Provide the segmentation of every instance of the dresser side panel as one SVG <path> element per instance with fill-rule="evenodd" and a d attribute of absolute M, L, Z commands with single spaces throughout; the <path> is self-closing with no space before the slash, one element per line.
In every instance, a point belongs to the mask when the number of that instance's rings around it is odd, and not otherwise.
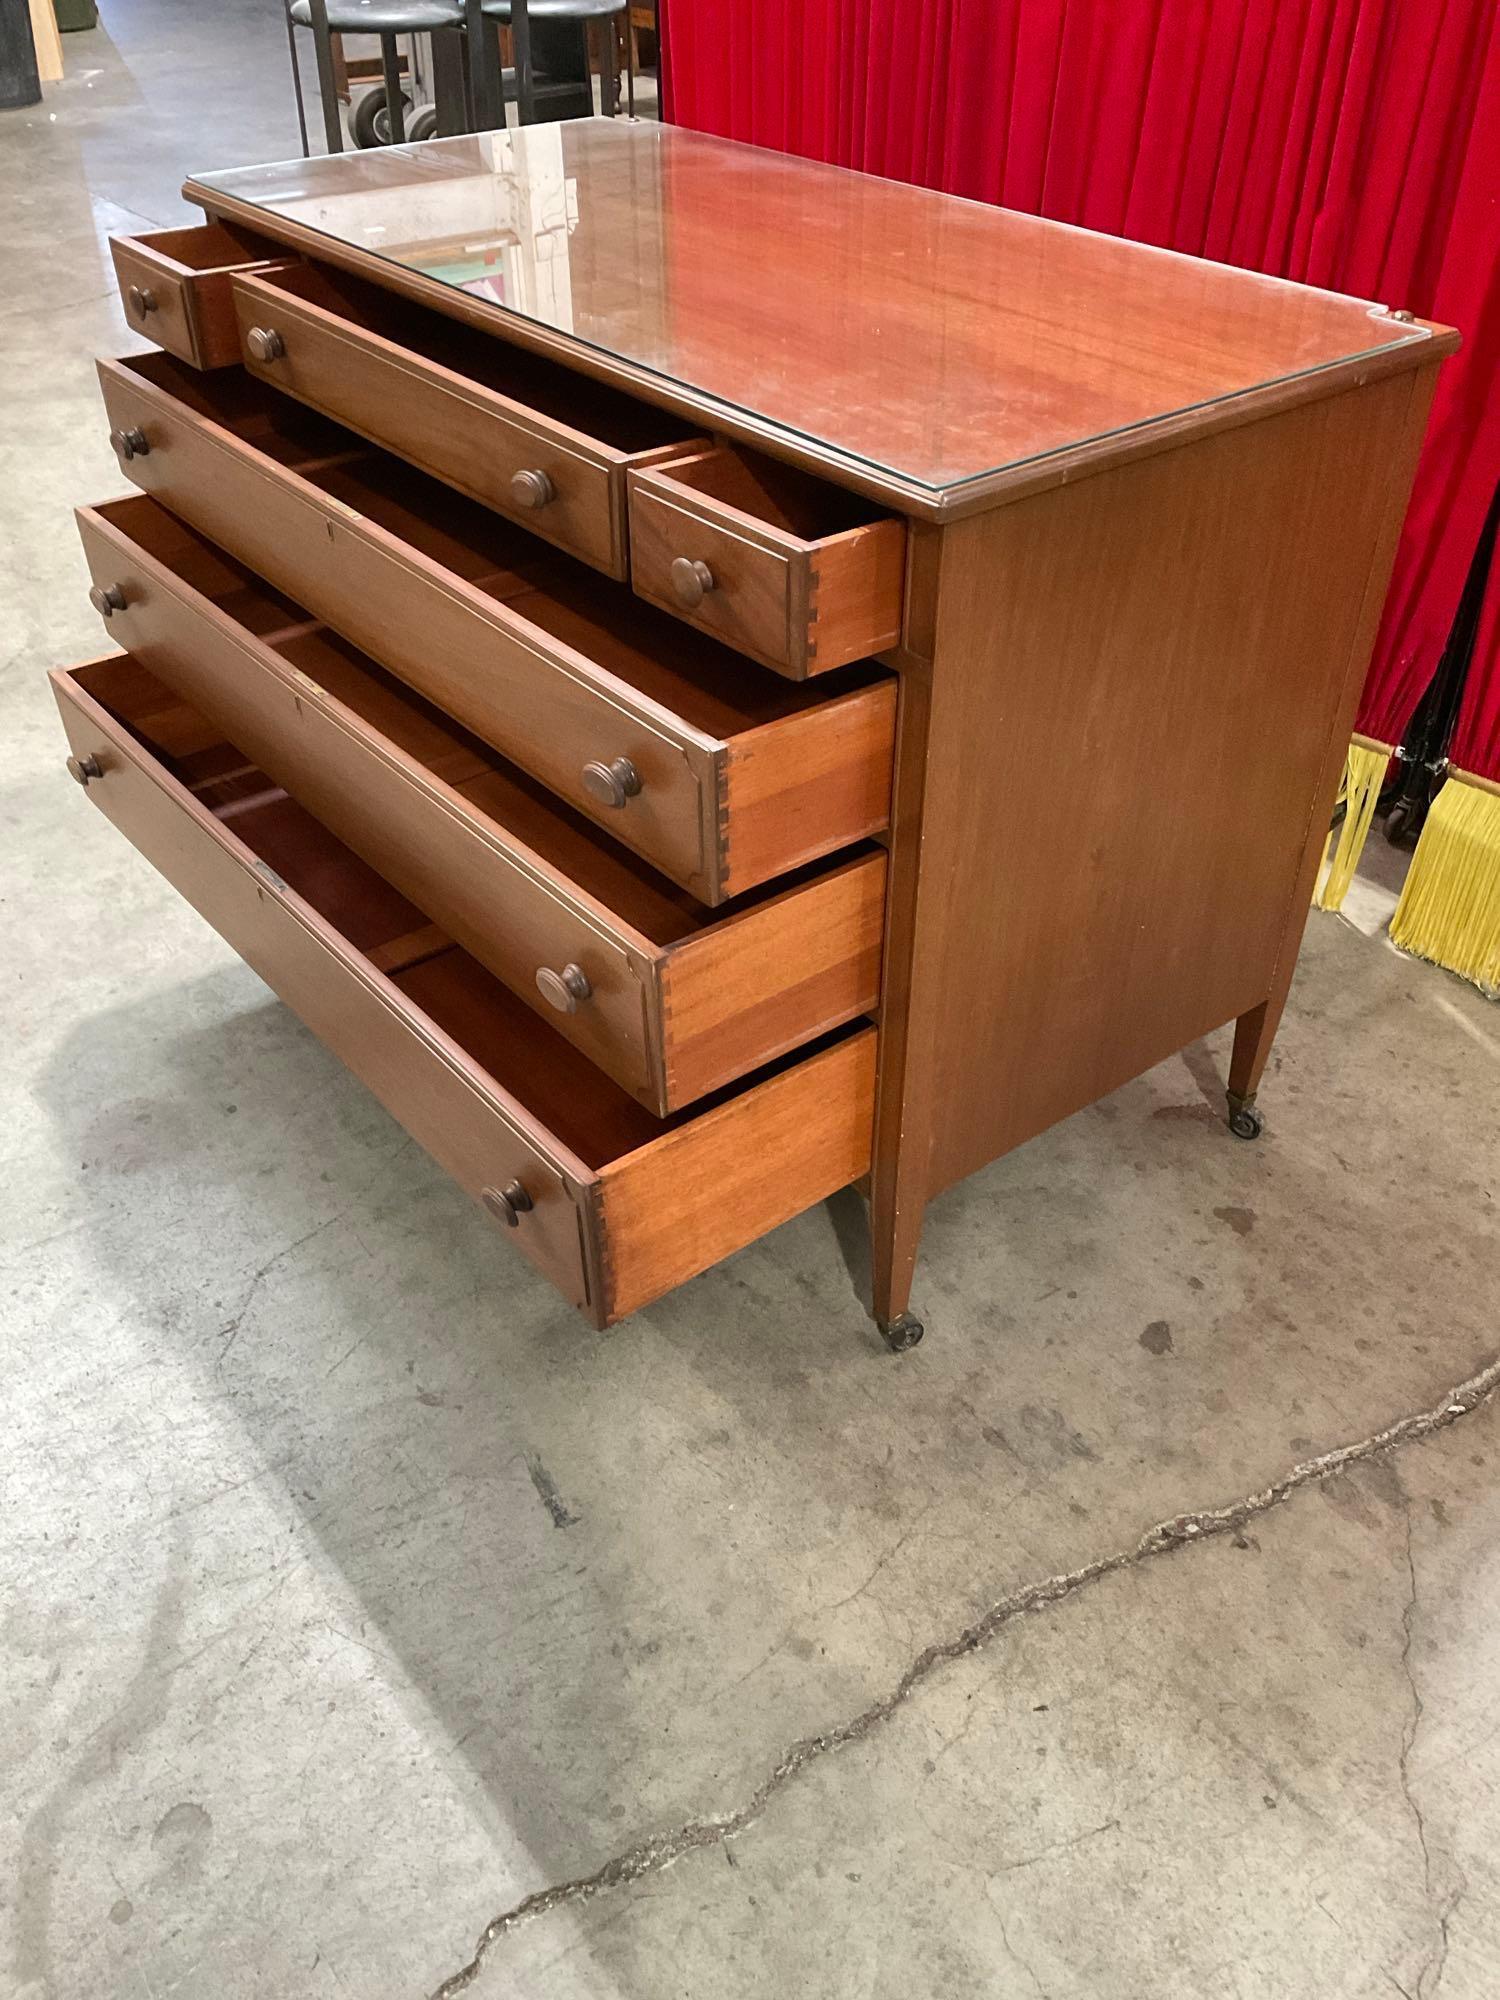
<path fill-rule="evenodd" d="M 1306 857 L 1327 831 L 1330 737 L 1344 726 L 1372 634 L 1362 609 L 1389 554 L 1391 480 L 1411 476 L 1405 442 L 1415 384 L 1409 375 L 1378 382 L 1013 504 L 945 530 L 914 959 L 914 1011 L 932 1040 L 930 1192 L 936 1192 L 1135 1076 L 1270 994 L 1302 891 Z"/>

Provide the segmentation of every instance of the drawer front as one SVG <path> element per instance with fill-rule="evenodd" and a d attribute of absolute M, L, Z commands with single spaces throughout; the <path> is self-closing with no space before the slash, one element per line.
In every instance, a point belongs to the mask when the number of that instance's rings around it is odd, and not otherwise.
<path fill-rule="evenodd" d="M 757 660 L 780 671 L 789 671 L 798 663 L 797 624 L 799 614 L 805 632 L 805 576 L 793 554 L 760 541 L 668 493 L 646 477 L 636 475 L 629 486 L 632 585 L 642 597 Z M 674 581 L 674 563 L 699 564 L 711 583 L 690 605 Z"/>
<path fill-rule="evenodd" d="M 506 1233 L 572 1302 L 599 1309 L 587 1248 L 585 1197 L 570 1166 L 497 1095 L 485 1089 L 472 1065 L 365 959 L 292 893 L 63 672 L 52 677 L 74 757 L 97 759 L 103 774 L 88 784 L 87 796 L 362 1081 L 435 1160 L 474 1198 L 519 1178 L 533 1197 L 534 1208 Z"/>
<path fill-rule="evenodd" d="M 234 270 L 269 268 L 286 261 L 270 242 L 210 222 L 200 227 L 165 230 L 142 236 L 111 238 L 111 251 L 126 319 L 139 333 L 198 369 L 212 369 L 236 364 L 241 357 L 229 280 Z"/>
<path fill-rule="evenodd" d="M 389 743 L 327 702 L 320 689 L 85 509 L 79 522 L 95 584 L 125 599 L 108 619 L 110 635 L 212 722 L 290 794 L 582 1051 L 636 1095 L 656 1097 L 661 1069 L 658 1032 L 650 1022 L 651 971 L 609 927 L 607 914 L 584 898 L 564 895 L 520 845 L 503 845 L 491 824 L 472 815 L 463 798 Z M 593 991 L 573 1013 L 555 1013 L 537 989 L 537 973 L 581 966 Z M 479 773 L 477 763 L 449 774 L 455 784 Z"/>
<path fill-rule="evenodd" d="M 799 680 L 887 650 L 900 639 L 904 588 L 906 525 L 893 517 L 809 531 L 809 539 L 701 488 L 736 465 L 733 453 L 721 447 L 634 469 L 628 475 L 632 582 L 638 594 L 781 673 Z M 828 519 L 848 512 L 848 495 L 797 474 L 803 511 Z M 753 479 L 745 481 L 747 505 L 760 499 Z"/>
<path fill-rule="evenodd" d="M 547 418 L 304 300 L 246 277 L 232 283 L 244 362 L 250 372 L 619 579 L 626 575 L 624 457 L 588 443 Z M 519 490 L 551 492 L 539 507 L 517 497 Z"/>
<path fill-rule="evenodd" d="M 140 240 L 114 238 L 110 247 L 120 293 L 129 324 L 144 336 L 196 368 L 208 365 L 203 359 L 191 307 L 191 275 L 158 254 Z M 238 360 L 238 343 L 235 337 L 227 359 Z"/>
<path fill-rule="evenodd" d="M 122 470 L 140 487 L 307 608 L 617 838 L 707 901 L 717 900 L 719 767 L 715 747 L 686 725 L 610 680 L 601 686 L 587 659 L 543 634 L 445 569 L 130 374 L 104 362 L 99 373 L 113 434 L 140 430 L 149 450 L 122 462 Z M 622 757 L 634 764 L 642 786 L 621 810 L 601 805 L 583 779 L 589 764 L 611 766 Z"/>

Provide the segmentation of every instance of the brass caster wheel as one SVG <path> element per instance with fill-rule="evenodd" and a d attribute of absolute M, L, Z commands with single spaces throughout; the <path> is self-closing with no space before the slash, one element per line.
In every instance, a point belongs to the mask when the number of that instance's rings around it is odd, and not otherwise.
<path fill-rule="evenodd" d="M 1231 1097 L 1229 1101 L 1228 1124 L 1230 1132 L 1238 1139 L 1248 1141 L 1258 1139 L 1264 1131 L 1264 1117 L 1251 1101 L 1238 1101 Z"/>
<path fill-rule="evenodd" d="M 881 1335 L 889 1349 L 895 1353 L 905 1352 L 916 1346 L 923 1338 L 925 1330 L 923 1323 L 908 1311 L 889 1322 L 878 1322 Z"/>

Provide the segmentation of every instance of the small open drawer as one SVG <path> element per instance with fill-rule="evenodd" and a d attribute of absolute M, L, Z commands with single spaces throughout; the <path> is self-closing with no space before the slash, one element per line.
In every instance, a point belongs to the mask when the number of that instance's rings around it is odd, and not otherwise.
<path fill-rule="evenodd" d="M 342 274 L 303 264 L 233 282 L 244 361 L 251 372 L 617 578 L 626 576 L 626 471 L 677 451 L 692 429 L 681 421 L 555 364 Z"/>
<path fill-rule="evenodd" d="M 186 706 L 127 654 L 52 675 L 72 754 L 68 764 L 89 798 L 245 959 L 557 1286 L 601 1326 L 632 1312 L 867 1172 L 870 1160 L 875 1030 L 852 1027 L 686 1116 L 658 1121 L 609 1081 Z"/>
<path fill-rule="evenodd" d="M 710 906 L 885 828 L 891 793 L 896 681 L 886 670 L 863 663 L 803 686 L 754 666 L 482 507 L 238 371 L 201 377 L 161 354 L 98 364 L 105 403 L 126 475 Z"/>
<path fill-rule="evenodd" d="M 637 593 L 768 666 L 797 679 L 818 674 L 895 645 L 902 627 L 905 525 L 853 494 L 749 450 L 722 445 L 688 452 L 630 474 L 631 580 Z"/>
<path fill-rule="evenodd" d="M 229 283 L 232 272 L 267 267 L 286 256 L 285 250 L 249 231 L 218 222 L 137 236 L 113 236 L 110 248 L 128 322 L 144 335 L 198 369 L 230 366 L 240 360 L 240 347 Z"/>
<path fill-rule="evenodd" d="M 78 513 L 98 610 L 133 655 L 577 1047 L 652 1110 L 675 1110 L 877 1005 L 887 857 L 875 847 L 714 913 L 675 888 L 309 616 L 144 496 Z"/>

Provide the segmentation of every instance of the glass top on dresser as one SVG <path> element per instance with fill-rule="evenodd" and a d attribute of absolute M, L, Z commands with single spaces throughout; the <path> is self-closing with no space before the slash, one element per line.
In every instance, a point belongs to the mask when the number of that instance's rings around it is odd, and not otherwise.
<path fill-rule="evenodd" d="M 1368 303 L 669 126 L 596 118 L 195 176 L 188 194 L 278 235 L 277 219 L 347 247 L 443 284 L 661 381 L 712 417 L 713 408 L 940 496 L 1003 472 L 1431 335 Z"/>

